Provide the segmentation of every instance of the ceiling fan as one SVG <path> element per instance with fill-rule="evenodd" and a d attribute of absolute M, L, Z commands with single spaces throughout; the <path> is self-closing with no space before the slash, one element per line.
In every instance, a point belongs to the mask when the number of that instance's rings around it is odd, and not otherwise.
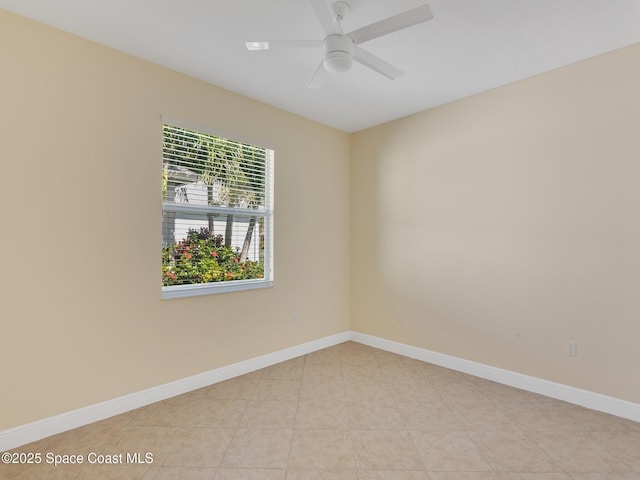
<path fill-rule="evenodd" d="M 311 48 L 324 47 L 324 57 L 308 82 L 306 87 L 315 88 L 320 86 L 327 72 L 345 72 L 350 69 L 354 60 L 379 73 L 393 80 L 400 76 L 403 72 L 381 58 L 366 51 L 359 46 L 363 43 L 388 34 L 432 19 L 433 15 L 429 6 L 425 4 L 358 29 L 345 34 L 342 27 L 342 22 L 352 9 L 347 1 L 335 1 L 330 8 L 324 0 L 310 0 L 314 11 L 326 35 L 323 40 L 261 41 L 255 41 L 245 42 L 246 48 L 251 51 L 279 48 Z"/>

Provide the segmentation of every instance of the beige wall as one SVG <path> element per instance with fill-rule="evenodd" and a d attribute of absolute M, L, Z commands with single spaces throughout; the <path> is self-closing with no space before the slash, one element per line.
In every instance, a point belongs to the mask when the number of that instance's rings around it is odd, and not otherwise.
<path fill-rule="evenodd" d="M 348 201 L 349 135 L 27 20 L 0 10 L 0 164 L 2 207 L 0 238 L 0 430 L 23 424 L 344 331 L 348 330 Z M 263 290 L 167 301 L 160 300 L 161 164 L 162 114 L 274 145 L 276 150 L 275 288 Z M 293 326 L 294 311 L 299 313 L 300 324 Z M 325 235 L 331 225 L 331 243 Z"/>
<path fill-rule="evenodd" d="M 352 135 L 351 202 L 351 329 L 381 337 L 640 403 L 637 368 L 640 363 L 640 132 L 640 46 L 637 45 Z M 565 356 L 565 341 L 578 341 L 578 357 Z M 402 310 L 401 322 L 394 320 L 397 309 Z"/>

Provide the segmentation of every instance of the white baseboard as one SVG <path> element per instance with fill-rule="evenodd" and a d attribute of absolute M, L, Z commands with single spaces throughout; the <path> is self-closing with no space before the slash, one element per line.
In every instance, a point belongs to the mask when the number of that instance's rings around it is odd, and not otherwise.
<path fill-rule="evenodd" d="M 455 370 L 517 388 L 565 401 L 599 411 L 640 422 L 640 405 L 600 394 L 459 358 L 361 333 L 348 331 L 216 369 L 169 383 L 65 413 L 0 432 L 0 453 L 41 439 L 120 414 L 163 400 L 279 363 L 351 340 L 366 345 Z"/>
<path fill-rule="evenodd" d="M 0 432 L 0 452 L 2 452 L 60 433 L 139 408 L 163 400 L 226 380 L 285 361 L 345 342 L 351 339 L 348 331 L 275 352 L 223 367 L 131 394 L 16 427 Z"/>
<path fill-rule="evenodd" d="M 351 340 L 366 345 L 451 369 L 534 393 L 561 400 L 595 410 L 635 421 L 640 423 L 640 404 L 635 403 L 530 376 L 424 349 L 357 332 L 351 332 Z"/>

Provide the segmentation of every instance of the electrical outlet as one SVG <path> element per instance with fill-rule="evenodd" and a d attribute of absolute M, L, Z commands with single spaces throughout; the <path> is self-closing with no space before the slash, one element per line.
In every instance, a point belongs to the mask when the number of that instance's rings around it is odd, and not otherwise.
<path fill-rule="evenodd" d="M 403 312 L 401 309 L 397 309 L 395 312 L 395 320 L 398 322 L 403 322 Z"/>
<path fill-rule="evenodd" d="M 569 356 L 576 356 L 577 354 L 577 342 L 572 340 L 567 342 L 566 347 L 566 354 Z"/>
<path fill-rule="evenodd" d="M 300 321 L 299 315 L 298 312 L 294 312 L 293 317 L 293 321 L 292 319 L 293 325 L 298 325 Z"/>

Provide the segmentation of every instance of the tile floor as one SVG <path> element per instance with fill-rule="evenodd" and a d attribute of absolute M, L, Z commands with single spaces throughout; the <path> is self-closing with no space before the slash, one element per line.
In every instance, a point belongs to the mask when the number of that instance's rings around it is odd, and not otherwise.
<path fill-rule="evenodd" d="M 50 479 L 307 480 L 640 480 L 640 424 L 571 405 L 372 348 L 349 342 L 65 433 L 16 449 L 21 452 L 84 455 L 85 464 L 54 466 L 44 463 L 33 467 L 0 465 L 0 479 Z M 86 464 L 90 452 L 118 460 L 113 454 L 140 454 L 152 453 L 152 464 Z"/>

